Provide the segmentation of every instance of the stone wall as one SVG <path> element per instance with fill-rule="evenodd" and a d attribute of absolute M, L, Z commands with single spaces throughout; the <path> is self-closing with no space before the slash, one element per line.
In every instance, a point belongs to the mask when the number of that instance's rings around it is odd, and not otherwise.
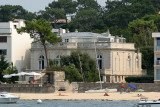
<path fill-rule="evenodd" d="M 53 86 L 49 85 L 42 85 L 42 86 L 38 84 L 0 84 L 0 92 L 6 91 L 6 92 L 21 93 L 51 93 L 55 92 L 55 88 Z"/>
<path fill-rule="evenodd" d="M 154 83 L 131 83 L 131 84 L 136 86 L 138 90 L 139 89 L 143 89 L 145 92 L 160 92 L 160 84 Z M 96 90 L 100 89 L 100 83 L 78 83 L 79 87 L 78 86 L 78 91 L 79 93 L 83 93 L 88 90 Z M 123 83 L 102 83 L 102 86 L 104 90 L 105 88 L 112 89 L 117 89 L 118 91 L 122 90 L 120 88 L 122 84 Z M 129 87 L 129 83 L 125 83 L 124 86 L 125 86 L 125 90 Z"/>

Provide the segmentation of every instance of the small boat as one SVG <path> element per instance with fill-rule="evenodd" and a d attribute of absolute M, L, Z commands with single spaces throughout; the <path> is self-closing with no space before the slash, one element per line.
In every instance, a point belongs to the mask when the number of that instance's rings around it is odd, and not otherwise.
<path fill-rule="evenodd" d="M 137 104 L 140 105 L 151 105 L 156 104 L 160 104 L 160 100 L 156 100 L 158 101 L 155 100 L 151 101 L 153 100 L 149 101 L 150 100 L 146 101 L 141 101 Z"/>
<path fill-rule="evenodd" d="M 19 99 L 21 97 L 11 95 L 11 94 L 6 93 L 8 92 L 1 92 L 0 95 L 0 101 L 1 105 L 3 103 L 16 103 Z"/>
<path fill-rule="evenodd" d="M 38 99 L 37 102 L 37 104 L 41 104 L 42 102 L 42 100 Z"/>

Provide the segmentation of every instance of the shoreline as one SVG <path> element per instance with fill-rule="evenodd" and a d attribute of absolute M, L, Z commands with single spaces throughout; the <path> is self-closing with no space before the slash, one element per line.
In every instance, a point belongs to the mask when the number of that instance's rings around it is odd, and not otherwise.
<path fill-rule="evenodd" d="M 37 99 L 46 100 L 64 100 L 73 101 L 86 100 L 84 101 L 89 100 L 87 101 L 91 100 L 95 100 L 110 101 L 134 101 L 132 100 L 136 101 L 140 100 L 141 97 L 138 97 L 137 94 L 142 94 L 143 96 L 148 98 L 148 100 L 156 100 L 160 99 L 160 93 L 158 92 L 136 92 L 126 93 L 128 94 L 124 93 L 120 94 L 120 92 L 115 92 L 109 93 L 108 92 L 109 96 L 104 96 L 104 93 L 80 93 L 74 92 L 76 93 L 68 92 L 56 92 L 52 93 L 9 93 L 16 96 L 20 96 L 20 100 L 39 100 Z M 58 95 L 61 93 L 61 96 Z"/>

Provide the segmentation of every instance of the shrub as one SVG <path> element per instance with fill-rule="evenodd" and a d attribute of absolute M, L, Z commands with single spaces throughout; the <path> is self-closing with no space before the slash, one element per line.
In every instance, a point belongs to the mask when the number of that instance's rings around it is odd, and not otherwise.
<path fill-rule="evenodd" d="M 153 83 L 154 81 L 154 77 L 152 76 L 143 76 L 141 77 L 127 77 L 125 78 L 126 82 L 131 83 L 131 82 L 138 83 Z"/>

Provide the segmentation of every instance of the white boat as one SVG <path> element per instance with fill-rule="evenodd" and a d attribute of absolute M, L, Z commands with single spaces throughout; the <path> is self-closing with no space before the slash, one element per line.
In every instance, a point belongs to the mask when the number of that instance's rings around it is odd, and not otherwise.
<path fill-rule="evenodd" d="M 156 100 L 158 101 L 154 100 L 148 101 L 150 100 L 146 101 L 141 101 L 137 104 L 140 105 L 151 105 L 156 104 L 160 104 L 160 100 Z"/>
<path fill-rule="evenodd" d="M 37 102 L 37 104 L 41 104 L 42 102 L 42 100 L 38 99 Z"/>
<path fill-rule="evenodd" d="M 1 92 L 0 95 L 0 103 L 16 103 L 19 99 L 21 97 L 11 95 L 11 94 L 6 93 L 8 92 Z"/>
<path fill-rule="evenodd" d="M 106 88 L 106 89 L 92 90 L 85 91 L 85 93 L 105 93 L 106 91 L 111 92 L 117 92 L 117 89 L 110 89 Z"/>

